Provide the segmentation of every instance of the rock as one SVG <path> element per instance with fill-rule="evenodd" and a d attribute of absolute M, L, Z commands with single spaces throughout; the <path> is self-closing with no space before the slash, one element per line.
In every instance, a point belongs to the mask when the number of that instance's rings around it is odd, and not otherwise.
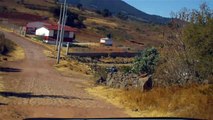
<path fill-rule="evenodd" d="M 7 58 L 3 58 L 4 62 L 5 61 L 9 60 Z"/>
<path fill-rule="evenodd" d="M 144 91 L 147 91 L 152 89 L 153 85 L 152 76 L 148 76 L 148 80 L 144 83 L 143 88 Z"/>
<path fill-rule="evenodd" d="M 96 84 L 101 84 L 106 85 L 106 79 L 105 79 L 102 77 L 100 77 L 96 82 Z"/>

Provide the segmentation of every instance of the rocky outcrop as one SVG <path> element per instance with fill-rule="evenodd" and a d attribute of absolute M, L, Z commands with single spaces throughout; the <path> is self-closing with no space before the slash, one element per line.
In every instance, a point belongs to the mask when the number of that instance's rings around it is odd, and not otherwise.
<path fill-rule="evenodd" d="M 135 89 L 140 89 L 142 91 L 150 90 L 151 89 L 153 85 L 152 78 L 151 76 L 142 77 L 136 74 L 130 73 L 116 72 L 114 73 L 110 73 L 108 74 L 106 79 L 105 80 L 102 76 L 99 80 L 96 81 L 97 84 L 100 84 L 108 86 L 115 88 L 128 89 L 137 88 Z"/>

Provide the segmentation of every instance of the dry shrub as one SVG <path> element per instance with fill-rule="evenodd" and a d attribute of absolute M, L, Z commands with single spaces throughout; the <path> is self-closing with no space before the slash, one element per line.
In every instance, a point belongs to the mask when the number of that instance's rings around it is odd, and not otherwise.
<path fill-rule="evenodd" d="M 114 64 L 119 63 L 117 64 L 121 63 L 120 64 L 132 63 L 134 60 L 134 58 L 129 58 L 117 57 L 115 58 L 108 57 L 104 58 L 100 58 L 100 61 L 104 63 L 116 63 Z"/>
<path fill-rule="evenodd" d="M 121 103 L 125 103 L 125 107 L 126 106 L 130 107 L 133 110 L 142 112 L 144 116 L 149 117 L 155 117 L 159 116 L 160 117 L 164 116 L 177 117 L 182 117 L 199 118 L 212 119 L 213 117 L 212 105 L 213 105 L 212 101 L 213 99 L 213 85 L 210 85 L 200 86 L 193 85 L 191 86 L 181 88 L 179 87 L 156 88 L 155 88 L 150 91 L 146 92 L 143 93 L 138 90 L 135 90 L 125 91 L 123 95 L 121 95 L 122 99 Z"/>
<path fill-rule="evenodd" d="M 92 71 L 90 67 L 86 64 L 79 62 L 75 60 L 63 60 L 65 61 L 61 61 L 60 64 L 54 66 L 58 69 L 58 70 L 63 71 L 71 70 L 72 71 L 83 73 L 89 75 L 93 74 L 92 73 Z"/>
<path fill-rule="evenodd" d="M 10 40 L 6 39 L 5 38 L 4 34 L 0 32 L 0 54 L 5 55 L 9 52 L 12 52 L 14 49 L 15 43 L 11 42 Z"/>

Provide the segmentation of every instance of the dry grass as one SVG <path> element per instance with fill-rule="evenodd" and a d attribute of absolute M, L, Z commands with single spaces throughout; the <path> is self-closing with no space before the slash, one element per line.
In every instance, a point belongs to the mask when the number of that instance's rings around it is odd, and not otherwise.
<path fill-rule="evenodd" d="M 8 57 L 8 61 L 14 61 L 21 60 L 25 58 L 25 53 L 23 48 L 17 45 L 15 45 L 15 50 L 8 54 L 8 56 L 11 56 L 9 57 Z"/>
<path fill-rule="evenodd" d="M 88 75 L 92 74 L 91 72 L 91 68 L 88 66 L 75 60 L 67 61 L 69 60 L 62 60 L 61 59 L 60 64 L 54 66 L 56 69 L 63 72 L 64 71 L 71 71 L 78 72 Z"/>
<path fill-rule="evenodd" d="M 106 26 L 114 28 L 119 26 L 118 25 L 118 24 L 114 22 L 109 21 L 104 19 L 96 18 L 87 18 L 85 22 L 87 24 L 93 24 L 93 23 Z"/>
<path fill-rule="evenodd" d="M 2 58 L 7 59 L 7 61 L 15 61 L 24 59 L 25 57 L 24 49 L 12 41 L 10 40 L 6 40 L 5 38 L 5 42 L 3 41 L 4 42 L 0 41 L 3 42 L 0 44 L 6 45 L 9 50 L 5 55 L 0 55 L 0 63 Z"/>
<path fill-rule="evenodd" d="M 1 5 L 5 6 L 9 9 L 15 9 L 15 11 L 26 13 L 30 13 L 31 14 L 45 16 L 52 17 L 52 13 L 51 15 L 50 12 L 46 11 L 38 10 L 27 9 L 29 8 L 24 7 L 24 5 L 19 4 L 15 1 L 17 0 L 7 0 L 7 1 L 5 0 L 5 2 L 1 2 L 0 1 Z M 45 1 L 46 0 L 28 0 L 23 3 L 30 4 L 43 6 L 50 7 L 54 7 L 55 5 L 54 6 L 53 1 L 49 0 Z"/>
<path fill-rule="evenodd" d="M 12 30 L 7 28 L 3 26 L 0 26 L 0 29 L 7 32 L 12 32 Z"/>
<path fill-rule="evenodd" d="M 101 58 L 100 61 L 106 63 L 132 63 L 134 60 L 133 56 L 132 58 L 116 57 L 116 58 L 107 57 L 105 58 Z"/>
<path fill-rule="evenodd" d="M 200 86 L 191 86 L 183 88 L 176 87 L 164 88 L 156 88 L 148 92 L 143 92 L 143 93 L 137 90 L 133 90 L 127 91 L 115 89 L 101 87 L 91 88 L 87 90 L 90 93 L 97 96 L 101 97 L 114 104 L 121 107 L 122 106 L 126 108 L 127 109 L 127 113 L 131 115 L 133 117 L 180 117 L 199 118 L 212 119 L 213 117 L 212 103 L 213 97 L 213 86 L 211 85 L 202 85 Z"/>
<path fill-rule="evenodd" d="M 2 77 L 0 72 L 0 90 L 1 92 L 4 88 L 2 80 L 3 77 Z"/>

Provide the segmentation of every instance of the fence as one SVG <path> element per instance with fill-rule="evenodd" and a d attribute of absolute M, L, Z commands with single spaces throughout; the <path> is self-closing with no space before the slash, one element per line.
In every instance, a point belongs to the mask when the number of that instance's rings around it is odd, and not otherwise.
<path fill-rule="evenodd" d="M 5 28 L 5 29 L 10 30 L 15 33 L 22 35 L 24 35 L 25 37 L 26 33 L 25 31 L 26 31 L 24 27 L 23 26 L 19 26 L 11 23 L 9 23 L 7 19 L 3 19 L 1 20 L 0 18 L 0 27 Z"/>

